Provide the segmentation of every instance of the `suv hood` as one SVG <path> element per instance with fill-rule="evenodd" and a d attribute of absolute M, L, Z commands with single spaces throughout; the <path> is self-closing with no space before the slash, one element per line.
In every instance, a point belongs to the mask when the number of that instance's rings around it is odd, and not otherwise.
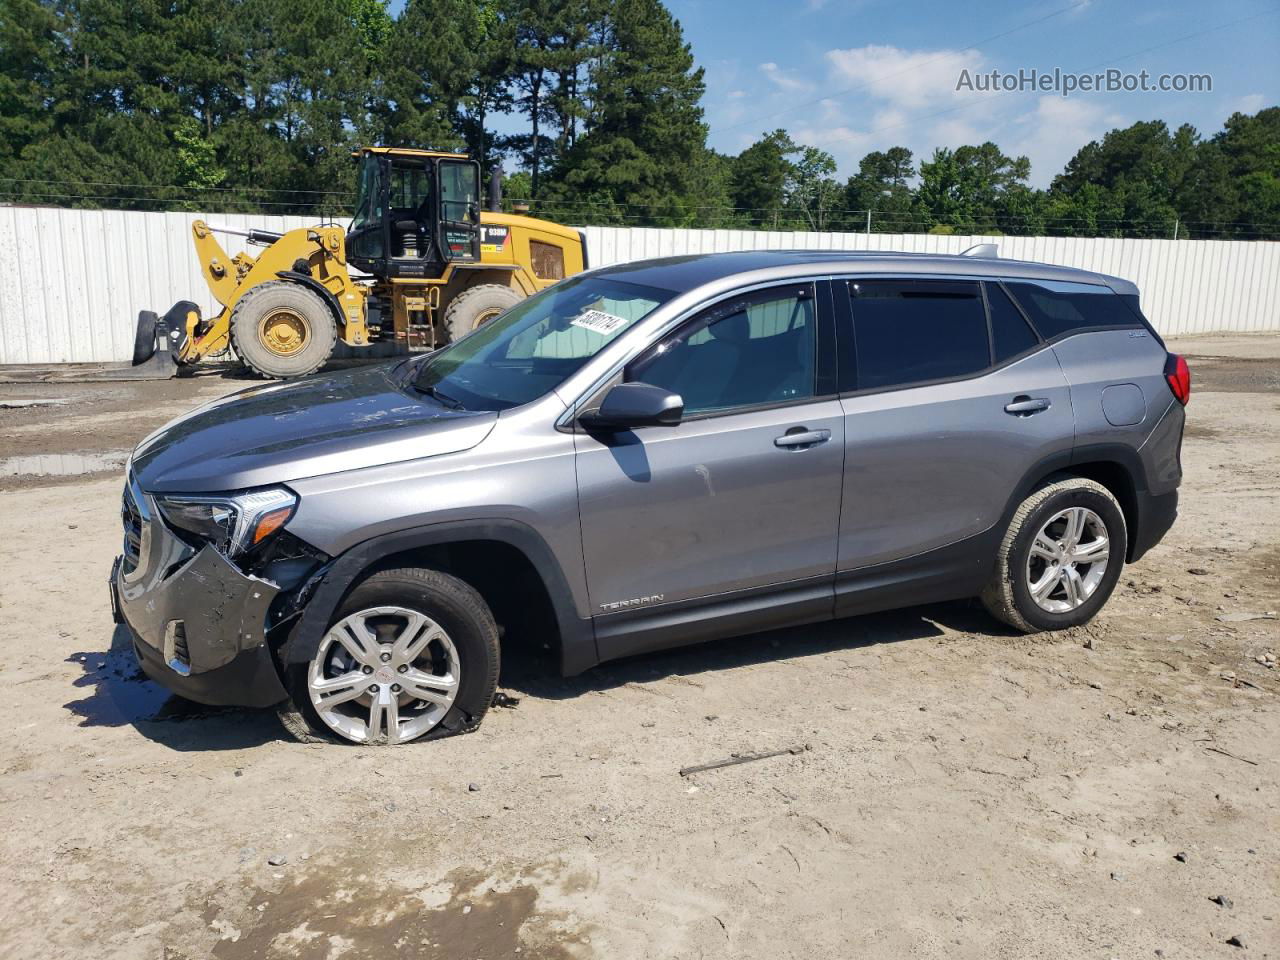
<path fill-rule="evenodd" d="M 392 364 L 353 369 L 289 382 L 259 385 L 215 401 L 174 420 L 139 443 L 131 459 L 133 474 L 143 490 L 154 493 L 212 493 L 285 482 L 290 480 L 458 452 L 478 444 L 493 428 L 497 413 L 453 410 L 402 385 Z"/>

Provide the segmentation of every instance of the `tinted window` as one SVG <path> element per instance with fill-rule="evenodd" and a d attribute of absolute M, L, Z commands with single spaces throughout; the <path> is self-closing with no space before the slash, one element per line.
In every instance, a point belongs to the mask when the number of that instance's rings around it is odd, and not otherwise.
<path fill-rule="evenodd" d="M 985 311 L 977 282 L 963 281 L 870 280 L 850 282 L 856 351 L 857 389 L 876 389 L 968 375 L 985 369 L 991 362 Z"/>
<path fill-rule="evenodd" d="M 1020 282 L 1006 282 L 1006 286 L 1026 313 L 1042 337 L 1049 339 L 1083 328 L 1100 327 L 1131 327 L 1140 325 L 1140 321 L 1119 296 L 1108 287 L 1088 284 L 1050 281 Z"/>
<path fill-rule="evenodd" d="M 991 321 L 994 362 L 1000 363 L 1035 346 L 1039 342 L 1036 334 L 999 284 L 987 283 L 986 288 Z"/>
<path fill-rule="evenodd" d="M 469 220 L 472 209 L 476 208 L 479 190 L 477 168 L 471 162 L 440 161 L 441 219 L 446 221 L 465 222 Z"/>
<path fill-rule="evenodd" d="M 667 388 L 683 397 L 686 415 L 742 406 L 784 402 L 813 396 L 816 330 L 812 288 L 787 287 L 785 293 L 766 294 L 711 310 L 634 366 L 627 378 Z"/>

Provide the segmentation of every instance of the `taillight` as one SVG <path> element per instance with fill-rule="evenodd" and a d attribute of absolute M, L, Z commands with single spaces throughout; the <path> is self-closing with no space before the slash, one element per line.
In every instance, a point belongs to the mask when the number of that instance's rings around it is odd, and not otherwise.
<path fill-rule="evenodd" d="M 1176 399 L 1184 406 L 1189 402 L 1191 388 L 1191 376 L 1188 364 L 1182 356 L 1170 353 L 1167 357 L 1164 372 L 1167 381 Z"/>

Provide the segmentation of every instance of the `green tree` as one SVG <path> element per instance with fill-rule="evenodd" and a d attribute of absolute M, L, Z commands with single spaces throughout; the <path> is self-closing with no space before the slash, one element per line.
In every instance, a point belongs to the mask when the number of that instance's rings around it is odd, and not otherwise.
<path fill-rule="evenodd" d="M 834 178 L 836 163 L 831 155 L 815 147 L 807 146 L 802 148 L 800 158 L 792 165 L 786 188 L 788 208 L 796 215 L 803 228 L 814 231 L 822 231 L 830 229 L 833 211 L 837 210 L 842 196 L 841 188 Z"/>
<path fill-rule="evenodd" d="M 679 24 L 658 0 L 614 0 L 601 40 L 602 54 L 590 70 L 592 104 L 585 134 L 577 140 L 555 172 L 558 183 L 554 196 L 562 201 L 578 195 L 598 202 L 605 197 L 655 225 L 682 226 L 695 222 L 702 201 L 698 173 L 704 159 L 706 131 L 699 102 L 704 91 L 703 71 L 696 66 Z"/>
<path fill-rule="evenodd" d="M 1081 224 L 1071 232 L 1090 232 L 1104 235 L 1168 237 L 1178 216 L 1177 199 L 1195 162 L 1199 139 L 1193 127 L 1185 125 L 1172 134 L 1163 121 L 1148 121 L 1108 132 L 1100 141 L 1093 141 L 1076 153 L 1049 188 L 1054 207 L 1072 212 L 1079 219 L 1067 221 L 1066 228 Z M 1090 202 L 1107 216 L 1093 216 L 1090 206 L 1075 204 L 1071 198 L 1087 184 L 1101 190 Z"/>
<path fill-rule="evenodd" d="M 914 215 L 915 197 L 911 185 L 915 172 L 912 152 L 904 147 L 894 146 L 885 151 L 875 151 L 864 156 L 860 162 L 858 173 L 848 179 L 845 185 L 842 205 L 844 209 L 839 226 L 847 230 L 864 230 L 868 221 L 875 232 L 899 232 L 911 230 Z"/>
<path fill-rule="evenodd" d="M 735 207 L 749 225 L 775 229 L 779 228 L 786 203 L 786 187 L 792 175 L 792 162 L 787 158 L 801 150 L 783 129 L 778 129 L 768 134 L 742 151 L 734 160 L 731 181 L 731 195 Z"/>
<path fill-rule="evenodd" d="M 974 233 L 1001 233 L 999 222 L 1012 195 L 1019 194 L 1030 174 L 1030 161 L 1025 157 L 1008 157 L 993 143 L 987 142 L 978 146 L 964 145 L 953 151 L 945 148 L 935 150 L 932 159 L 920 164 L 920 185 L 917 196 L 918 204 L 927 225 L 951 225 L 959 231 Z"/>

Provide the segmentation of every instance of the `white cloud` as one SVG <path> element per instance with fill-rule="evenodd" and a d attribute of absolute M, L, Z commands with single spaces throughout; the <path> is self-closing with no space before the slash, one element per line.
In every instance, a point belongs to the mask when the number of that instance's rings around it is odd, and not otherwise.
<path fill-rule="evenodd" d="M 1250 114 L 1256 113 L 1268 105 L 1268 99 L 1263 93 L 1252 93 L 1240 97 L 1230 102 L 1227 112 L 1227 116 L 1235 112 Z"/>
<path fill-rule="evenodd" d="M 808 83 L 796 77 L 793 71 L 784 70 L 774 62 L 765 62 L 760 65 L 761 72 L 780 89 L 787 92 L 801 92 L 811 89 Z"/>
<path fill-rule="evenodd" d="M 914 110 L 937 105 L 947 105 L 972 94 L 967 91 L 956 91 L 956 84 L 963 70 L 978 71 L 984 62 L 981 52 L 972 50 L 909 51 L 891 46 L 870 45 L 858 48 L 829 50 L 825 56 L 830 68 L 832 83 L 868 97 L 886 101 L 897 107 Z"/>
<path fill-rule="evenodd" d="M 1099 139 L 1109 130 L 1127 124 L 1124 117 L 1108 110 L 1101 104 L 1082 99 L 1069 99 L 1054 95 L 1046 95 L 1039 98 L 1034 109 L 1015 116 L 1005 125 L 1016 128 L 1016 137 L 1004 143 L 992 130 L 987 138 L 996 140 L 1008 156 L 1026 155 L 1031 161 L 1031 184 L 1041 187 L 1047 186 L 1079 149 L 1091 141 Z"/>

